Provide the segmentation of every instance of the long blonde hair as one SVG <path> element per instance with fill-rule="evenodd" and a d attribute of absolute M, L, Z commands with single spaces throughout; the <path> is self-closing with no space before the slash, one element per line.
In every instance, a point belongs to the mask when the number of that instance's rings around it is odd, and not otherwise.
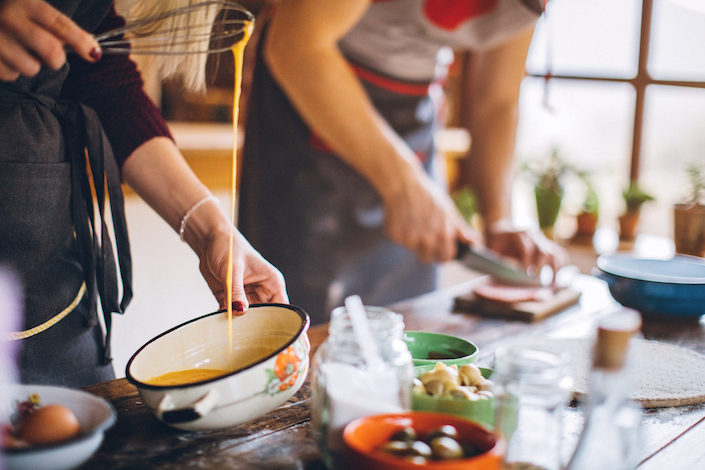
<path fill-rule="evenodd" d="M 155 55 L 151 59 L 160 79 L 178 77 L 182 79 L 184 87 L 191 91 L 201 91 L 205 89 L 206 76 L 205 67 L 208 54 L 189 54 L 184 52 L 202 49 L 208 44 L 208 38 L 200 42 L 181 43 L 176 41 L 167 43 L 164 47 L 168 52 L 179 52 L 172 55 Z M 205 8 L 198 8 L 186 15 L 181 15 L 167 18 L 152 26 L 149 30 L 171 31 L 174 35 L 178 31 L 183 31 L 190 27 L 194 30 L 192 34 L 207 38 L 213 23 L 220 9 L 220 5 L 212 5 Z M 193 5 L 204 0 L 116 0 L 116 6 L 120 14 L 124 16 L 128 22 L 134 21 L 165 13 L 172 10 Z M 147 35 L 150 31 L 136 31 L 135 35 Z"/>

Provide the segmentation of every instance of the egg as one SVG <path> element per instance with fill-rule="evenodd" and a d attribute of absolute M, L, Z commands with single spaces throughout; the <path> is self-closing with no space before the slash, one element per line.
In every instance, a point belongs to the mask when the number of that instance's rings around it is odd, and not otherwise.
<path fill-rule="evenodd" d="M 56 404 L 51 404 L 40 407 L 23 419 L 18 426 L 17 433 L 18 437 L 31 445 L 44 445 L 66 440 L 74 437 L 80 434 L 81 429 L 78 420 L 73 412 L 65 406 Z"/>

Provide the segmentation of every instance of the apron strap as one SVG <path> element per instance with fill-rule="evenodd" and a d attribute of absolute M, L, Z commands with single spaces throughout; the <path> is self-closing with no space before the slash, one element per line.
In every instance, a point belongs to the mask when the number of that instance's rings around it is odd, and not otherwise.
<path fill-rule="evenodd" d="M 68 101 L 57 101 L 45 94 L 33 93 L 18 89 L 0 87 L 3 96 L 14 101 L 30 101 L 48 108 L 60 122 L 66 146 L 66 153 L 71 163 L 72 188 L 70 201 L 73 223 L 80 252 L 80 260 L 84 274 L 88 299 L 90 303 L 86 320 L 88 326 L 96 323 L 96 296 L 100 298 L 106 330 L 103 364 L 111 363 L 111 340 L 112 312 L 123 314 L 132 297 L 132 271 L 130 249 L 119 170 L 110 145 L 95 111 L 80 103 Z M 119 265 L 115 261 L 110 234 L 105 220 L 106 204 L 106 193 L 109 200 Z M 94 196 L 90 182 L 92 177 L 100 220 L 96 221 L 93 202 Z M 122 299 L 118 300 L 118 271 L 122 282 Z"/>

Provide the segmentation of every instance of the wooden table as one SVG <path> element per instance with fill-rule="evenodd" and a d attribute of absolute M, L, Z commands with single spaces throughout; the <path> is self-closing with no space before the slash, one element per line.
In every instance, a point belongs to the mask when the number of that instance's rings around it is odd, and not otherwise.
<path fill-rule="evenodd" d="M 99 452 L 82 468 L 87 469 L 222 469 L 227 468 L 250 469 L 323 469 L 310 431 L 311 391 L 308 381 L 295 396 L 278 409 L 254 421 L 224 430 L 203 432 L 185 432 L 171 428 L 157 420 L 142 402 L 136 388 L 122 378 L 92 386 L 87 390 L 112 402 L 118 413 L 117 424 L 107 432 L 105 441 Z M 541 322 L 531 324 L 486 318 L 465 313 L 453 312 L 454 297 L 470 291 L 475 280 L 393 305 L 393 309 L 404 314 L 406 329 L 442 332 L 466 338 L 477 344 L 481 352 L 480 361 L 489 356 L 495 348 L 530 336 L 577 337 L 590 335 L 595 320 L 612 301 L 604 282 L 588 276 L 578 276 L 573 286 L 582 292 L 580 304 Z M 643 452 L 640 470 L 691 470 L 705 467 L 705 405 L 692 405 L 683 407 L 645 410 L 643 422 Z M 645 338 L 671 343 L 705 353 L 705 323 L 647 322 L 643 329 Z M 564 453 L 569 454 L 583 422 L 579 408 L 569 407 L 565 413 Z M 309 334 L 314 350 L 327 336 L 326 324 L 312 328 Z"/>

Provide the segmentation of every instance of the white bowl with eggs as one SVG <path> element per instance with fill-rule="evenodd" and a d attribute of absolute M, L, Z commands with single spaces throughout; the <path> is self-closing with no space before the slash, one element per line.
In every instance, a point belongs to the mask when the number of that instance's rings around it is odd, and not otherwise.
<path fill-rule="evenodd" d="M 39 395 L 41 402 L 41 406 L 60 405 L 69 409 L 78 421 L 79 429 L 75 437 L 60 442 L 10 449 L 3 449 L 2 466 L 3 470 L 69 470 L 82 466 L 97 450 L 103 441 L 105 431 L 116 422 L 116 413 L 112 405 L 104 399 L 83 391 L 56 386 L 23 384 L 14 384 L 0 387 L 0 425 L 11 425 L 17 417 L 18 403 L 28 400 L 29 395 Z M 60 415 L 53 415 L 42 422 L 36 422 L 34 428 L 45 434 L 55 432 L 60 434 L 66 432 L 66 428 L 74 426 L 73 419 Z"/>
<path fill-rule="evenodd" d="M 307 334 L 310 318 L 301 308 L 284 304 L 253 304 L 243 316 L 233 316 L 231 324 L 225 311 L 214 312 L 182 324 L 155 337 L 140 348 L 129 361 L 126 368 L 126 378 L 137 387 L 144 402 L 158 419 L 176 428 L 190 431 L 220 429 L 250 421 L 273 410 L 285 402 L 299 390 L 306 378 L 309 366 L 310 345 Z M 191 382 L 179 382 L 179 376 L 207 370 L 217 371 L 220 375 Z M 172 384 L 158 383 L 159 378 L 167 374 L 179 374 Z M 231 327 L 232 337 L 228 334 Z"/>

